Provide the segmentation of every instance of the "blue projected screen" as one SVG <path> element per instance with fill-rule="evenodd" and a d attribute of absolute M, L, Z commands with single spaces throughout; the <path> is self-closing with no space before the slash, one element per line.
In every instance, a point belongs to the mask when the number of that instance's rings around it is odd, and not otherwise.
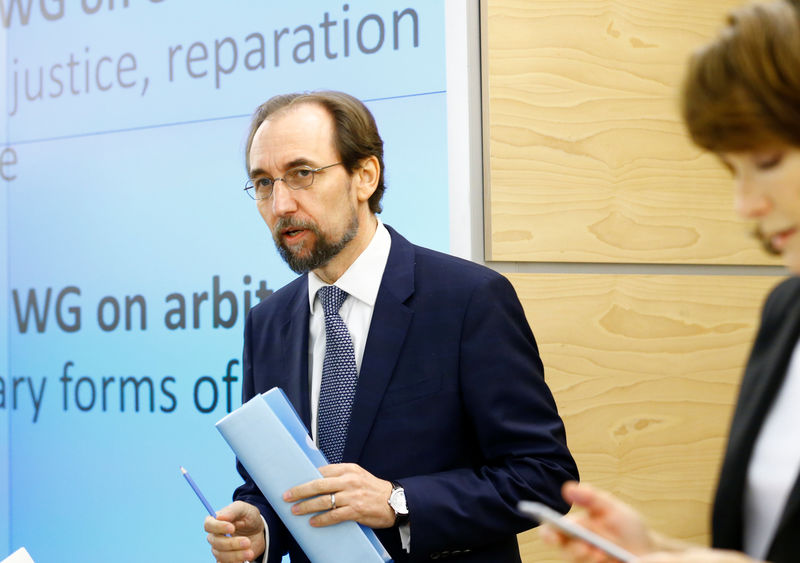
<path fill-rule="evenodd" d="M 183 0 L 0 0 L 4 38 L 4 89 L 0 255 L 3 325 L 0 329 L 0 450 L 7 461 L 0 464 L 0 558 L 24 545 L 38 563 L 121 561 L 212 561 L 202 528 L 205 510 L 181 477 L 179 466 L 185 465 L 215 507 L 227 505 L 239 480 L 230 451 L 213 424 L 241 403 L 241 338 L 246 310 L 295 277 L 281 260 L 252 200 L 243 191 L 245 175 L 243 152 L 250 114 L 273 94 L 320 89 L 344 90 L 367 102 L 385 141 L 387 189 L 381 218 L 416 243 L 446 251 L 449 245 L 445 76 L 444 3 L 418 0 L 200 2 Z"/>

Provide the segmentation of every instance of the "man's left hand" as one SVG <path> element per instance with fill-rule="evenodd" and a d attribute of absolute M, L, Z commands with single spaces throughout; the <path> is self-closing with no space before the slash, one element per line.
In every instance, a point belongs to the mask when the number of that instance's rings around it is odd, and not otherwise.
<path fill-rule="evenodd" d="M 293 514 L 300 515 L 318 513 L 310 519 L 310 525 L 317 527 L 326 526 L 349 520 L 357 522 L 371 528 L 389 528 L 395 524 L 395 513 L 388 503 L 392 488 L 391 482 L 377 478 L 355 463 L 330 464 L 319 469 L 324 478 L 311 481 L 292 488 L 284 493 L 283 500 L 296 503 L 292 508 Z M 332 499 L 336 501 L 332 508 Z"/>

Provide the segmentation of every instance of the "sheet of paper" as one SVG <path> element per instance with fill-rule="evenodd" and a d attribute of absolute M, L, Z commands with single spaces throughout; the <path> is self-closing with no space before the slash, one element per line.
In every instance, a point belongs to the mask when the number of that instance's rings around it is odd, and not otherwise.
<path fill-rule="evenodd" d="M 13 553 L 1 562 L 0 563 L 34 563 L 34 561 L 23 546 Z"/>

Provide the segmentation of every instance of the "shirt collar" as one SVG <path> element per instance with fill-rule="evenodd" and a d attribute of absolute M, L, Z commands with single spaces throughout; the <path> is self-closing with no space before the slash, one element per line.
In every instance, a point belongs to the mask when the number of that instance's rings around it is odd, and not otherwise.
<path fill-rule="evenodd" d="M 387 261 L 391 245 L 391 236 L 381 220 L 377 218 L 377 228 L 369 244 L 337 281 L 333 284 L 357 299 L 372 307 L 374 307 Z M 312 314 L 317 291 L 322 287 L 328 285 L 312 271 L 308 275 L 309 306 Z"/>

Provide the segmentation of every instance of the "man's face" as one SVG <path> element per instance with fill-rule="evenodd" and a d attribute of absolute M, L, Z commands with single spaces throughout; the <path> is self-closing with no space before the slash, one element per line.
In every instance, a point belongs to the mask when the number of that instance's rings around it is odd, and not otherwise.
<path fill-rule="evenodd" d="M 279 252 L 293 270 L 299 273 L 323 267 L 336 258 L 358 233 L 359 223 L 357 211 L 358 200 L 353 187 L 353 179 L 342 165 L 335 165 L 314 174 L 313 184 L 307 188 L 292 190 L 282 179 L 275 183 L 272 197 L 257 201 L 260 214 L 269 227 Z M 250 178 L 282 178 L 288 170 L 301 166 L 319 168 L 339 162 L 339 155 L 333 144 L 334 126 L 331 115 L 319 104 L 306 103 L 277 113 L 259 127 L 254 137 L 250 151 Z"/>

